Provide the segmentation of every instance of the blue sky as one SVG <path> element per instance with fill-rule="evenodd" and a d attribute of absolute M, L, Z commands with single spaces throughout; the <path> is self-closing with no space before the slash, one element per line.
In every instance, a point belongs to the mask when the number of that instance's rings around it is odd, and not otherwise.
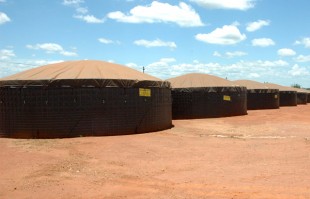
<path fill-rule="evenodd" d="M 305 87 L 310 87 L 310 0 L 186 0 L 182 1 L 172 0 L 161 0 L 155 1 L 139 0 L 10 0 L 0 0 L 0 77 L 5 76 L 37 66 L 68 60 L 75 60 L 92 59 L 113 62 L 128 66 L 141 71 L 144 65 L 147 73 L 165 79 L 187 73 L 194 72 L 207 73 L 232 80 L 241 79 L 249 79 L 262 82 L 272 82 L 288 86 L 297 83 Z"/>

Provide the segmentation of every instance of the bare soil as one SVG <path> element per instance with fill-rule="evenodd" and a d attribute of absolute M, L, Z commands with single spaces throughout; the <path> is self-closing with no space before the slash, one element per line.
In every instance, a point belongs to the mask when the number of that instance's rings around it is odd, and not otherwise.
<path fill-rule="evenodd" d="M 232 199 L 265 198 L 279 199 L 310 198 L 310 105 L 302 105 L 295 107 L 282 107 L 276 110 L 266 110 L 248 111 L 248 116 L 243 116 L 209 119 L 185 120 L 173 120 L 175 127 L 166 131 L 134 135 L 103 137 L 86 137 L 67 139 L 30 140 L 26 139 L 0 139 L 0 199 L 23 198 L 62 198 L 66 199 L 75 198 L 188 198 Z"/>

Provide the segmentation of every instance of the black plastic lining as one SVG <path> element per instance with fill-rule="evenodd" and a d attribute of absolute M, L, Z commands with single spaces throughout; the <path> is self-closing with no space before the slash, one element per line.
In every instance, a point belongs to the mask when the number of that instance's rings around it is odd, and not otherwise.
<path fill-rule="evenodd" d="M 295 91 L 280 91 L 280 106 L 297 106 L 297 92 Z"/>
<path fill-rule="evenodd" d="M 248 110 L 268 109 L 278 109 L 280 104 L 280 100 L 279 90 L 275 89 L 256 89 L 254 90 L 248 90 L 247 95 L 247 106 Z"/>
<path fill-rule="evenodd" d="M 297 104 L 307 104 L 308 93 L 301 93 L 297 92 Z"/>
<path fill-rule="evenodd" d="M 170 83 L 166 81 L 159 81 L 141 80 L 137 80 L 115 79 L 51 79 L 49 80 L 12 80 L 0 81 L 0 87 L 30 87 L 34 86 L 53 87 L 71 87 L 75 88 L 80 87 L 100 87 L 98 88 L 107 87 L 119 87 L 124 88 L 137 87 L 135 88 L 144 87 L 153 87 L 166 88 L 170 88 Z"/>
<path fill-rule="evenodd" d="M 225 117 L 230 116 L 243 115 L 247 114 L 247 95 L 245 87 L 215 87 L 211 88 L 199 88 L 173 89 L 172 92 L 172 119 L 191 119 L 202 118 Z"/>
<path fill-rule="evenodd" d="M 27 138 L 58 138 L 84 136 L 92 136 L 115 135 L 142 133 L 157 131 L 172 127 L 171 108 L 171 93 L 169 88 L 150 88 L 150 96 L 141 96 L 138 88 L 119 88 L 115 87 L 97 88 L 46 88 L 40 87 L 12 88 L 6 87 L 0 89 L 0 137 Z"/>

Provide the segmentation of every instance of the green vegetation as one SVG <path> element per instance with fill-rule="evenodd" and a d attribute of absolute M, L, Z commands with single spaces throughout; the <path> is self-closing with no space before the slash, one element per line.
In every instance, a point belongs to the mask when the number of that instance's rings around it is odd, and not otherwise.
<path fill-rule="evenodd" d="M 301 85 L 297 84 L 293 84 L 292 86 L 291 84 L 291 87 L 296 88 L 301 88 Z"/>

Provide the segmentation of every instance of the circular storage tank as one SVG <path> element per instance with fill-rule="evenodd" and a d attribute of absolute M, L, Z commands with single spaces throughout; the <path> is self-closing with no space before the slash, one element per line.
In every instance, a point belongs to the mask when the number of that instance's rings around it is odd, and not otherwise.
<path fill-rule="evenodd" d="M 277 84 L 269 83 L 264 83 L 264 86 L 265 84 L 267 88 L 274 89 L 279 89 L 280 97 L 280 106 L 297 106 L 297 93 L 293 88 L 289 87 L 282 86 Z"/>
<path fill-rule="evenodd" d="M 169 79 L 167 81 L 171 82 L 172 90 L 172 115 L 173 119 L 186 119 L 203 118 L 220 117 L 242 115 L 247 114 L 247 107 L 246 102 L 247 96 L 245 87 L 233 86 L 233 83 L 227 80 L 210 75 L 204 74 L 192 73 Z"/>
<path fill-rule="evenodd" d="M 279 107 L 279 89 L 274 89 L 266 88 L 266 86 L 262 83 L 254 81 L 248 80 L 238 80 L 233 82 L 237 86 L 243 86 L 247 88 L 247 108 L 248 110 L 267 109 L 278 109 Z"/>
<path fill-rule="evenodd" d="M 308 91 L 303 89 L 293 88 L 293 89 L 297 91 L 297 104 L 307 104 L 308 96 Z"/>
<path fill-rule="evenodd" d="M 0 137 L 31 138 L 55 138 L 85 136 L 96 136 L 130 134 L 157 131 L 172 127 L 171 108 L 171 98 L 170 83 L 163 81 L 154 77 L 124 66 L 100 61 L 69 61 L 60 63 L 47 65 L 32 69 L 7 77 L 0 79 Z"/>

